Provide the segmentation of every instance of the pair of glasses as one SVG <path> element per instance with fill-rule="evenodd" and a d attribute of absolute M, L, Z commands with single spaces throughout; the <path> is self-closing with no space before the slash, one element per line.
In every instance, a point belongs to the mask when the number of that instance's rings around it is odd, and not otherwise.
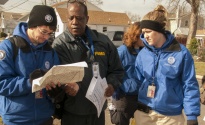
<path fill-rule="evenodd" d="M 86 5 L 86 0 L 68 0 L 67 5 L 70 3 L 72 3 L 77 2 L 82 3 Z"/>
<path fill-rule="evenodd" d="M 37 26 L 37 28 L 41 34 L 41 35 L 45 36 L 49 36 L 50 37 L 54 35 L 54 32 L 48 33 L 48 32 L 43 30 Z"/>

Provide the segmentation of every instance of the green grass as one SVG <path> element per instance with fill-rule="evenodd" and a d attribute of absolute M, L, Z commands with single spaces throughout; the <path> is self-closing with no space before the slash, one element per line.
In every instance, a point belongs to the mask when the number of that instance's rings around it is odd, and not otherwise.
<path fill-rule="evenodd" d="M 195 66 L 196 74 L 199 75 L 205 75 L 205 62 L 196 62 L 195 60 L 194 64 L 195 62 Z"/>

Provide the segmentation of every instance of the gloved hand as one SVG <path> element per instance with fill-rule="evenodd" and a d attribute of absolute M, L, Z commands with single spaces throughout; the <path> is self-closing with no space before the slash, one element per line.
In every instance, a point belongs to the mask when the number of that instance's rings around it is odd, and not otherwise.
<path fill-rule="evenodd" d="M 113 99 L 118 100 L 120 99 L 120 89 L 118 88 L 113 94 L 113 96 L 112 94 Z"/>
<path fill-rule="evenodd" d="M 32 81 L 37 78 L 41 77 L 46 74 L 47 71 L 45 71 L 41 69 L 37 69 L 33 71 L 29 76 L 29 80 L 32 85 Z"/>
<path fill-rule="evenodd" d="M 65 85 L 61 85 L 61 86 L 56 85 L 56 87 L 49 90 L 47 90 L 47 92 L 48 96 L 49 96 L 54 99 L 55 103 L 57 103 L 61 102 L 64 98 L 65 94 L 65 89 L 64 91 Z"/>
<path fill-rule="evenodd" d="M 198 121 L 196 120 L 187 120 L 187 125 L 198 125 Z"/>

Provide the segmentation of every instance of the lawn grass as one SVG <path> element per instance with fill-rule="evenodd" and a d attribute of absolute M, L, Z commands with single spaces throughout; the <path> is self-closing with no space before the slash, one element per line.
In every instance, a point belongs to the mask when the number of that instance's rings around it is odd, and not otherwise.
<path fill-rule="evenodd" d="M 195 62 L 197 61 L 194 62 L 195 64 L 196 75 L 205 75 L 205 62 Z"/>

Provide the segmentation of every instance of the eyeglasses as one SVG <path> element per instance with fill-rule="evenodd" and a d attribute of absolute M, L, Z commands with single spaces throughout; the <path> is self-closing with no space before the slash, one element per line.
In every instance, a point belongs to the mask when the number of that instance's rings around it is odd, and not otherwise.
<path fill-rule="evenodd" d="M 50 37 L 54 35 L 54 32 L 50 33 L 46 33 L 48 32 L 43 30 L 37 26 L 37 28 L 41 34 L 41 35 L 46 36 L 46 35 Z"/>
<path fill-rule="evenodd" d="M 72 3 L 77 2 L 82 3 L 86 5 L 86 0 L 68 0 L 67 5 L 67 7 L 69 3 Z"/>

